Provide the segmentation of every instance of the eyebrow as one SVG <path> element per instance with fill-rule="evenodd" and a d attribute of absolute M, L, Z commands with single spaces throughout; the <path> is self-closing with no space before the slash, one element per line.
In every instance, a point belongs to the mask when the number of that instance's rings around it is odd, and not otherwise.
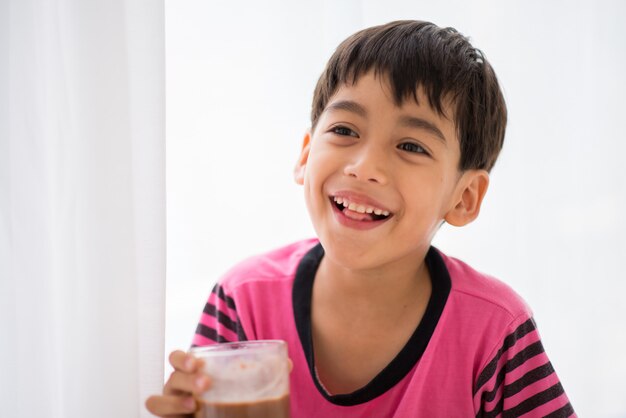
<path fill-rule="evenodd" d="M 400 125 L 411 128 L 425 130 L 431 133 L 446 146 L 447 142 L 445 137 L 439 128 L 431 122 L 422 118 L 411 116 L 402 116 L 400 119 Z M 333 111 L 341 110 L 350 112 L 367 119 L 368 112 L 364 107 L 355 101 L 347 100 L 342 100 L 340 101 L 334 102 L 329 105 L 326 110 Z"/>
<path fill-rule="evenodd" d="M 328 105 L 327 110 L 331 111 L 338 110 L 342 110 L 354 113 L 364 118 L 367 118 L 367 110 L 363 106 L 358 103 L 354 101 L 346 100 L 342 100 L 340 101 L 334 102 Z"/>
<path fill-rule="evenodd" d="M 439 128 L 434 124 L 425 119 L 409 116 L 402 116 L 400 120 L 400 124 L 404 126 L 409 127 L 425 130 L 430 132 L 436 136 L 444 145 L 448 145 L 445 137 Z"/>

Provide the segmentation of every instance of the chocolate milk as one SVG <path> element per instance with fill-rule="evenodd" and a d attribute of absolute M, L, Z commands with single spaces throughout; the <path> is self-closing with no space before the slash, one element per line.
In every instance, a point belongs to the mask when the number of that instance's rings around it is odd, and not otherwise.
<path fill-rule="evenodd" d="M 289 401 L 289 394 L 279 398 L 251 402 L 231 403 L 216 403 L 199 400 L 199 408 L 194 417 L 197 418 L 290 418 Z"/>

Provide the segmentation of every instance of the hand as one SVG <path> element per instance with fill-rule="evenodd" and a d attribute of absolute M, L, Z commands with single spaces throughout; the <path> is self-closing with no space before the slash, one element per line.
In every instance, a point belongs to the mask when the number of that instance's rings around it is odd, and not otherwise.
<path fill-rule="evenodd" d="M 169 357 L 169 361 L 174 369 L 163 389 L 163 394 L 150 396 L 146 401 L 146 407 L 151 413 L 160 417 L 177 418 L 187 418 L 196 411 L 197 407 L 196 402 L 193 395 L 200 395 L 210 387 L 210 379 L 202 371 L 203 361 L 194 357 L 190 354 L 180 351 L 173 351 Z"/>

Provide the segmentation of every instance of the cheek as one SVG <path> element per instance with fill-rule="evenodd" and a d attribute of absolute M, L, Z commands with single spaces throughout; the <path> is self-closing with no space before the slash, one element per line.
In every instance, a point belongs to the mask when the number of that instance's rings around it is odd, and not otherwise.
<path fill-rule="evenodd" d="M 303 183 L 306 206 L 307 205 L 309 211 L 322 205 L 320 201 L 324 193 L 324 178 L 323 171 L 319 163 L 315 158 L 312 158 L 308 161 L 304 177 L 304 185 Z"/>
<path fill-rule="evenodd" d="M 309 158 L 310 162 L 311 162 L 316 166 L 321 166 L 328 165 L 329 161 L 336 160 L 337 155 L 330 150 L 326 147 L 318 143 L 313 146 L 310 153 Z"/>
<path fill-rule="evenodd" d="M 304 195 L 305 205 L 311 219 L 315 219 L 313 215 L 316 213 L 316 199 L 313 199 L 313 191 L 312 193 L 313 188 L 311 184 L 308 180 L 308 177 L 305 177 L 305 181 L 303 186 L 304 188 Z"/>
<path fill-rule="evenodd" d="M 318 187 L 327 180 L 337 168 L 339 159 L 327 154 L 322 151 L 318 151 L 316 152 L 312 152 L 307 163 L 305 178 L 313 185 Z"/>
<path fill-rule="evenodd" d="M 445 183 L 438 175 L 431 178 L 423 178 L 403 185 L 405 205 L 418 215 L 421 221 L 427 218 L 439 216 L 441 209 L 445 203 L 443 198 L 446 194 L 445 187 Z"/>

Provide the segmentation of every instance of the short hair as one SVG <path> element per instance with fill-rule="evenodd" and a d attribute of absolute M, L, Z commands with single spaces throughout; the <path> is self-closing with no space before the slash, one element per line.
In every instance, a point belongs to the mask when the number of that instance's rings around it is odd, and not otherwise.
<path fill-rule="evenodd" d="M 503 145 L 507 118 L 506 104 L 494 71 L 480 50 L 472 46 L 468 39 L 453 28 L 441 28 L 430 22 L 404 20 L 364 29 L 349 37 L 339 45 L 327 64 L 315 87 L 311 115 L 311 130 L 315 129 L 318 120 L 332 96 L 341 85 L 355 83 L 359 77 L 373 69 L 375 75 L 386 75 L 390 83 L 396 104 L 400 105 L 411 96 L 417 103 L 417 88 L 422 87 L 431 108 L 453 121 L 459 139 L 461 154 L 458 170 L 479 169 L 491 170 Z M 451 100 L 454 115 L 445 115 L 442 104 L 444 100 Z"/>

